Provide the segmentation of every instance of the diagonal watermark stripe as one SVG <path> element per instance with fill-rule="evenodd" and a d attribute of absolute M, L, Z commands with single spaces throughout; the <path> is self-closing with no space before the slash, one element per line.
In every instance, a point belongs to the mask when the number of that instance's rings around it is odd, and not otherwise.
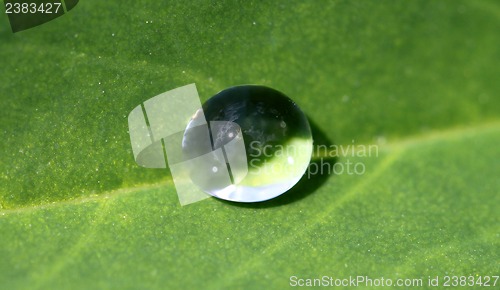
<path fill-rule="evenodd" d="M 128 118 L 131 142 L 135 160 L 140 166 L 151 168 L 170 168 L 175 186 L 181 205 L 185 205 L 199 201 L 211 196 L 230 198 L 234 193 L 234 184 L 242 181 L 248 172 L 245 147 L 241 130 L 237 123 L 225 121 L 216 121 L 207 123 L 203 112 L 198 93 L 194 84 L 190 84 L 161 94 L 150 99 L 133 109 Z M 238 133 L 226 142 L 215 147 L 213 142 L 214 138 L 220 138 L 219 133 L 229 131 Z M 197 145 L 188 151 L 185 146 L 188 141 Z"/>

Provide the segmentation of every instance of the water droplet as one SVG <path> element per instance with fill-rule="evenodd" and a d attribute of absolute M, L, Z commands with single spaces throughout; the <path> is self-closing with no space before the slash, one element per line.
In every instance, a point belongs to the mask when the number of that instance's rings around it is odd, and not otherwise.
<path fill-rule="evenodd" d="M 306 116 L 292 100 L 280 92 L 263 86 L 247 85 L 228 88 L 220 92 L 203 104 L 203 114 L 195 114 L 184 133 L 183 142 L 183 154 L 187 160 L 207 155 L 212 150 L 221 154 L 213 154 L 200 166 L 195 166 L 190 173 L 191 179 L 199 188 L 211 195 L 222 199 L 239 202 L 259 202 L 279 196 L 291 188 L 301 179 L 310 162 L 313 141 L 310 127 Z M 205 121 L 210 125 L 209 133 L 202 134 L 198 130 Z M 239 141 L 244 151 L 235 149 Z"/>

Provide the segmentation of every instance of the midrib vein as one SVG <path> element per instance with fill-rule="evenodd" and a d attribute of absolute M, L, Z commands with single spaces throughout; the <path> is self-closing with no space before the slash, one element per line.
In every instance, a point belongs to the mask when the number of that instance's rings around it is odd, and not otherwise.
<path fill-rule="evenodd" d="M 166 181 L 149 184 L 145 184 L 128 188 L 122 188 L 91 195 L 79 198 L 72 199 L 56 202 L 24 207 L 15 208 L 11 209 L 5 209 L 0 211 L 0 218 L 9 214 L 13 213 L 17 213 L 28 212 L 38 210 L 48 209 L 60 206 L 76 205 L 91 202 L 100 202 L 111 199 L 115 197 L 136 192 L 140 192 L 148 190 L 157 189 L 169 185 L 171 182 L 171 180 L 164 180 Z"/>
<path fill-rule="evenodd" d="M 301 238 L 314 228 L 323 220 L 331 214 L 334 210 L 343 206 L 348 201 L 355 197 L 357 193 L 366 187 L 374 180 L 386 171 L 398 158 L 403 153 L 403 149 L 397 149 L 383 159 L 378 167 L 366 178 L 361 182 L 349 188 L 343 196 L 333 204 L 327 207 L 319 214 L 309 221 L 306 226 L 301 227 L 292 235 L 288 235 L 284 238 L 272 244 L 265 249 L 265 253 L 269 256 L 275 253 L 294 240 Z M 221 279 L 212 281 L 216 284 L 209 285 L 206 289 L 231 288 L 227 287 L 233 281 L 242 276 L 246 272 L 242 269 L 254 269 L 262 261 L 259 256 L 255 256 L 245 263 L 240 264 Z M 222 281 L 222 285 L 218 284 Z"/>
<path fill-rule="evenodd" d="M 422 144 L 435 141 L 467 138 L 467 137 L 486 133 L 490 131 L 500 130 L 499 122 L 482 125 L 482 126 L 456 128 L 439 132 L 440 133 L 433 132 L 404 139 L 400 141 L 387 144 L 383 149 L 389 153 L 382 159 L 374 170 L 360 182 L 348 188 L 340 198 L 334 203 L 327 207 L 320 213 L 311 219 L 306 226 L 301 227 L 292 235 L 287 236 L 277 242 L 272 244 L 265 249 L 266 255 L 271 255 L 282 249 L 294 240 L 301 238 L 315 228 L 325 219 L 335 211 L 357 196 L 375 180 L 394 164 L 408 149 L 417 144 Z M 245 273 L 244 269 L 255 269 L 262 261 L 257 255 L 245 263 L 240 264 L 221 279 L 213 280 L 214 284 L 210 284 L 207 289 L 227 288 L 232 282 L 240 277 Z"/>
<path fill-rule="evenodd" d="M 392 141 L 378 147 L 381 151 L 386 152 L 398 151 L 404 149 L 427 143 L 456 139 L 461 139 L 476 135 L 485 134 L 489 132 L 500 131 L 500 121 L 494 121 L 478 125 L 462 127 L 457 127 L 445 130 L 436 131 L 432 131 L 422 134 L 412 135 L 406 138 Z M 127 188 L 122 188 L 103 192 L 89 196 L 56 202 L 9 209 L 0 210 L 0 218 L 7 216 L 13 213 L 17 213 L 28 212 L 38 210 L 48 209 L 60 206 L 77 205 L 82 203 L 103 201 L 120 195 L 134 193 L 163 187 L 172 182 L 171 179 L 150 184 L 145 184 Z"/>

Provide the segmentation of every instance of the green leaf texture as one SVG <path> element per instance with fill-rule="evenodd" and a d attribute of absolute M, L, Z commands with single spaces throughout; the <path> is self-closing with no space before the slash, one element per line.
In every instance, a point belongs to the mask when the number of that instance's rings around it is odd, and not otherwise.
<path fill-rule="evenodd" d="M 500 3 L 493 1 L 192 1 L 81 1 L 67 14 L 41 26 L 13 34 L 5 17 L 0 17 L 0 131 L 2 135 L 0 173 L 0 289 L 278 289 L 290 287 L 290 276 L 305 278 L 364 276 L 375 278 L 427 278 L 431 276 L 491 276 L 500 274 L 500 164 L 500 111 L 500 65 Z M 202 102 L 226 87 L 242 84 L 261 84 L 280 90 L 295 100 L 325 137 L 337 145 L 378 144 L 377 156 L 339 156 L 337 163 L 362 162 L 367 170 L 361 175 L 344 173 L 327 175 L 320 184 L 301 183 L 292 195 L 259 204 L 243 205 L 210 199 L 181 208 L 168 170 L 140 168 L 133 160 L 127 128 L 127 115 L 135 106 L 158 93 L 196 82 Z"/>

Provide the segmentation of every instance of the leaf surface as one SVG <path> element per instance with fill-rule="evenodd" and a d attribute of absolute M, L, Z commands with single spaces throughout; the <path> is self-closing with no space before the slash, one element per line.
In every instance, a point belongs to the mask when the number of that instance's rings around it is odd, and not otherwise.
<path fill-rule="evenodd" d="M 500 220 L 499 178 L 500 109 L 499 55 L 500 7 L 495 1 L 419 1 L 407 3 L 360 1 L 301 2 L 227 2 L 95 1 L 81 1 L 69 14 L 35 28 L 12 35 L 6 17 L 0 19 L 0 74 L 2 151 L 0 178 L 0 287 L 7 289 L 199 289 L 244 288 L 269 289 L 289 287 L 291 275 L 303 278 L 366 276 L 374 278 L 424 278 L 448 275 L 498 275 Z M 316 189 L 306 183 L 295 192 L 297 198 L 286 197 L 256 205 L 242 205 L 210 199 L 181 208 L 168 170 L 145 169 L 134 164 L 127 128 L 127 114 L 137 105 L 161 92 L 195 82 L 203 100 L 230 86 L 251 83 L 262 84 L 280 90 L 296 101 L 322 133 L 336 145 L 377 144 L 379 153 L 370 157 L 342 155 L 336 163 L 363 163 L 365 174 L 332 173 Z"/>

